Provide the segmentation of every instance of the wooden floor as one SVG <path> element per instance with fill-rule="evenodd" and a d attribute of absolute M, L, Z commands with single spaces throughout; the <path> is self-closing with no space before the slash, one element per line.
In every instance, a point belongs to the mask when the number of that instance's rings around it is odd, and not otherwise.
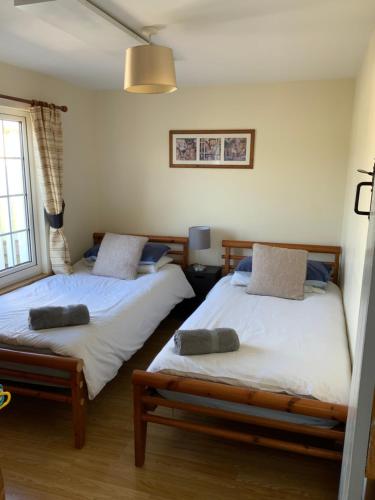
<path fill-rule="evenodd" d="M 145 368 L 178 326 L 179 320 L 168 318 L 159 328 L 141 351 L 126 364 L 118 375 L 89 406 L 88 417 L 87 443 L 83 450 L 74 450 L 72 443 L 69 408 L 59 404 L 14 397 L 11 404 L 0 414 L 0 465 L 3 471 L 7 500 L 64 499 L 135 499 L 139 500 L 184 499 L 204 500 L 251 499 L 336 499 L 340 467 L 337 463 L 219 440 L 202 435 L 182 433 L 176 429 L 150 425 L 145 468 L 136 470 L 133 464 L 132 417 L 130 375 L 134 368 Z"/>

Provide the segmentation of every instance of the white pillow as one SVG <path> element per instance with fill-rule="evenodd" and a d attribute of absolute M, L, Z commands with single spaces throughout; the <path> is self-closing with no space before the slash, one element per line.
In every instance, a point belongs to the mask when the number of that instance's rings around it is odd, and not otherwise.
<path fill-rule="evenodd" d="M 93 268 L 95 264 L 95 260 L 92 260 L 88 258 L 84 258 L 84 256 L 81 260 L 82 263 L 89 268 Z"/>
<path fill-rule="evenodd" d="M 157 272 L 160 268 L 173 261 L 173 258 L 165 256 L 162 256 L 156 263 L 144 264 L 139 264 L 137 270 L 137 274 L 146 274 L 153 273 Z M 95 266 L 95 260 L 88 258 L 82 258 L 81 260 L 85 266 L 91 269 Z M 248 285 L 244 282 L 244 286 Z M 231 284 L 237 284 L 236 282 Z"/>
<path fill-rule="evenodd" d="M 167 264 L 173 262 L 173 257 L 163 256 L 156 263 L 150 264 L 144 264 L 138 265 L 137 272 L 139 274 L 143 274 L 156 273 L 161 268 Z"/>
<path fill-rule="evenodd" d="M 93 268 L 93 274 L 97 275 L 113 277 L 119 279 L 132 280 L 136 278 L 138 264 L 145 244 L 149 238 L 144 237 L 106 233 L 102 241 L 95 264 Z"/>
<path fill-rule="evenodd" d="M 252 272 L 240 271 L 235 271 L 232 276 L 231 281 L 231 285 L 238 286 L 247 286 L 251 277 Z"/>
<path fill-rule="evenodd" d="M 250 280 L 252 272 L 240 271 L 235 271 L 232 276 L 230 281 L 231 285 L 236 286 L 247 286 Z M 304 293 L 309 293 L 326 294 L 326 288 L 322 285 L 326 285 L 325 283 L 316 281 L 315 282 L 311 281 L 305 281 L 304 286 Z"/>
<path fill-rule="evenodd" d="M 306 282 L 305 281 L 304 288 L 304 293 L 310 293 L 325 294 L 326 292 L 327 291 L 323 288 L 317 287 L 310 285 L 306 284 Z"/>

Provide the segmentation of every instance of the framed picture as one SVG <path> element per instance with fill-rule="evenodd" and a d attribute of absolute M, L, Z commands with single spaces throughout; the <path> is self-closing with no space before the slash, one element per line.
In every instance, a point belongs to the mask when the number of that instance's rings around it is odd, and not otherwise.
<path fill-rule="evenodd" d="M 171 168 L 221 168 L 252 169 L 254 161 L 254 153 L 255 133 L 255 129 L 243 130 L 171 130 L 169 133 L 169 159 Z"/>

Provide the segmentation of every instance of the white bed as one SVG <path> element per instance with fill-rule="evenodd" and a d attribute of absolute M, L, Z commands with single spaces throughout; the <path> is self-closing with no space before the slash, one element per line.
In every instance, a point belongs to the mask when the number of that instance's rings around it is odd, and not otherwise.
<path fill-rule="evenodd" d="M 25 346 L 33 350 L 46 349 L 56 354 L 81 358 L 84 362 L 84 373 L 90 399 L 94 398 L 109 380 L 114 377 L 124 361 L 128 360 L 144 343 L 175 305 L 185 298 L 193 297 L 194 293 L 180 266 L 173 264 L 168 264 L 156 273 L 139 275 L 136 280 L 128 281 L 92 275 L 90 269 L 80 262 L 74 266 L 74 275 L 56 275 L 1 297 L 0 304 L 0 344 L 12 346 Z M 75 304 L 87 304 L 92 319 L 88 325 L 39 331 L 33 331 L 28 328 L 28 310 L 33 307 Z"/>
<path fill-rule="evenodd" d="M 325 293 L 305 293 L 304 300 L 290 300 L 266 296 L 248 295 L 245 287 L 231 285 L 229 272 L 235 269 L 244 252 L 253 249 L 254 241 L 222 240 L 225 277 L 213 288 L 204 302 L 180 328 L 185 329 L 228 327 L 236 329 L 240 339 L 240 348 L 237 352 L 191 356 L 180 356 L 175 353 L 172 338 L 153 361 L 147 371 L 135 370 L 132 377 L 134 395 L 135 465 L 141 467 L 145 462 L 146 424 L 151 423 L 238 441 L 333 460 L 341 460 L 346 426 L 351 370 L 341 293 L 337 285 L 341 248 L 337 246 L 263 242 L 273 247 L 304 250 L 314 258 L 330 264 L 332 282 Z M 158 412 L 158 408 L 169 408 L 172 413 Z M 193 417 L 207 417 L 197 422 Z"/>
<path fill-rule="evenodd" d="M 230 327 L 237 331 L 241 344 L 239 351 L 230 353 L 190 356 L 180 356 L 174 353 L 173 337 L 166 345 L 149 366 L 148 371 L 189 376 L 194 378 L 269 391 L 314 398 L 322 401 L 347 405 L 348 401 L 351 373 L 351 368 L 340 288 L 330 282 L 326 294 L 307 293 L 303 301 L 286 300 L 272 297 L 248 295 L 244 287 L 230 285 L 231 276 L 226 276 L 213 289 L 205 301 L 181 327 L 183 329 Z"/>

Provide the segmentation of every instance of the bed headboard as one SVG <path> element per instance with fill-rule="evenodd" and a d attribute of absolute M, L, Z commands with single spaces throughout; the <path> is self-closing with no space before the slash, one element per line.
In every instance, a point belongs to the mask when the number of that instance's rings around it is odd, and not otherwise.
<path fill-rule="evenodd" d="M 326 261 L 323 256 L 322 260 L 332 266 L 332 281 L 338 285 L 338 277 L 341 251 L 341 247 L 337 246 L 316 245 L 304 244 L 277 243 L 267 242 L 258 242 L 234 240 L 222 240 L 222 246 L 224 249 L 224 255 L 221 256 L 224 260 L 224 274 L 227 274 L 236 267 L 236 263 L 244 257 L 243 251 L 247 249 L 252 249 L 254 243 L 258 243 L 278 247 L 293 249 L 300 249 L 308 251 L 309 253 L 322 254 L 326 256 L 328 255 L 332 256 L 332 261 Z"/>
<path fill-rule="evenodd" d="M 143 236 L 148 237 L 149 241 L 152 242 L 164 243 L 170 245 L 172 245 L 171 250 L 167 253 L 173 258 L 173 262 L 180 265 L 184 270 L 188 265 L 188 257 L 189 241 L 188 237 L 161 236 L 149 235 L 145 235 L 126 233 L 135 236 Z M 99 244 L 102 240 L 105 234 L 106 233 L 100 232 L 93 233 L 93 238 L 94 244 Z"/>

